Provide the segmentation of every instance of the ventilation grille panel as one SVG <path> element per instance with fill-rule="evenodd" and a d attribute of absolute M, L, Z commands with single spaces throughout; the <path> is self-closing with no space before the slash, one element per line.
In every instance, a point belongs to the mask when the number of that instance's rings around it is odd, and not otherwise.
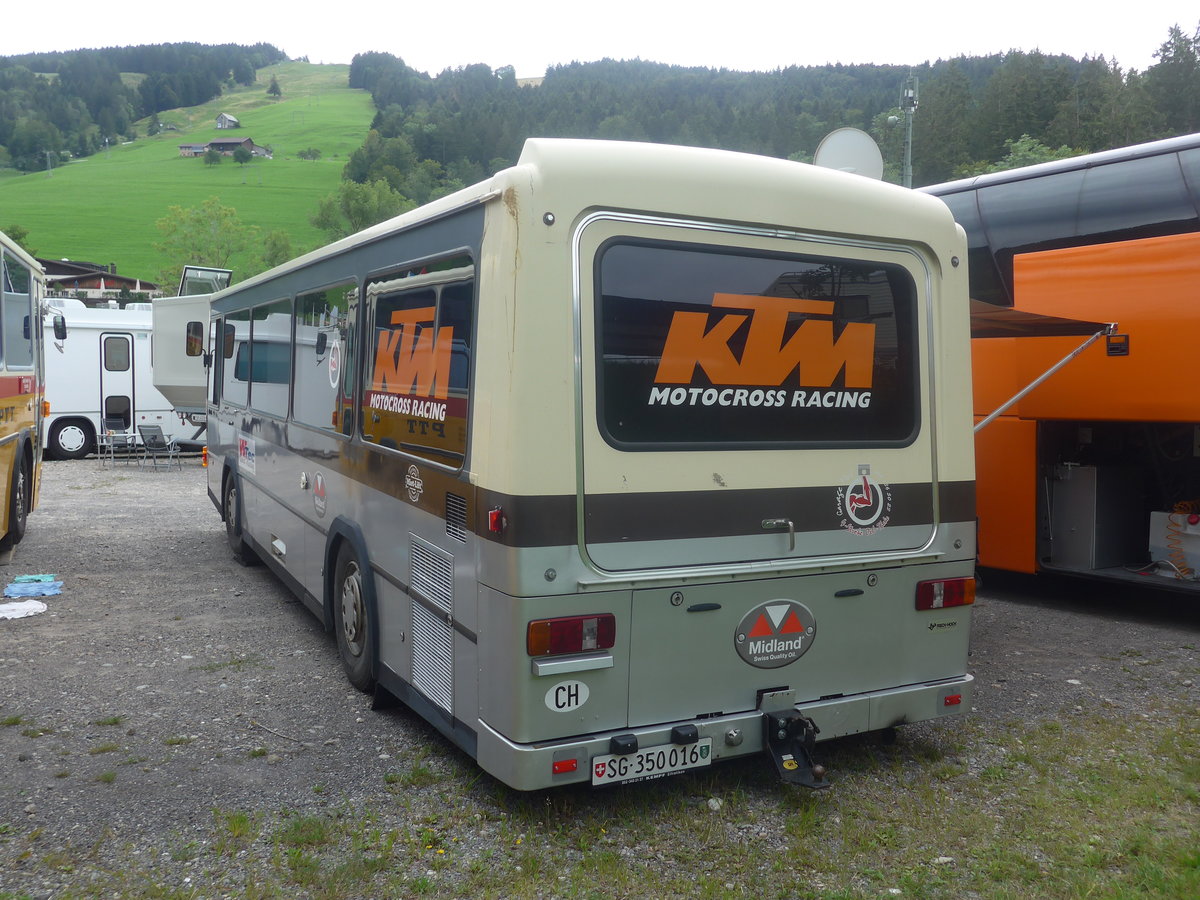
<path fill-rule="evenodd" d="M 452 712 L 453 685 L 452 670 L 452 631 L 445 621 L 420 603 L 413 603 L 413 684 L 420 692 L 437 705 L 448 712 Z"/>
<path fill-rule="evenodd" d="M 411 534 L 411 573 L 410 584 L 415 591 L 447 614 L 453 614 L 453 557 L 441 549 Z"/>
<path fill-rule="evenodd" d="M 453 713 L 453 589 L 454 561 L 451 555 L 415 535 L 410 535 L 411 587 L 414 595 L 427 601 L 433 608 L 414 598 L 412 605 L 412 684 L 426 697 L 445 711 Z"/>
<path fill-rule="evenodd" d="M 466 514 L 467 506 L 465 498 L 451 493 L 447 493 L 445 507 L 446 535 L 465 543 L 467 531 L 467 518 Z"/>

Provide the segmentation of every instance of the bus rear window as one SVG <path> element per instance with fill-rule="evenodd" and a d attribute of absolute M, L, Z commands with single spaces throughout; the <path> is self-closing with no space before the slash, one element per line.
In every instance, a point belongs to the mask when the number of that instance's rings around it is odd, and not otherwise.
<path fill-rule="evenodd" d="M 761 254 L 716 247 L 617 240 L 602 247 L 596 270 L 599 426 L 609 444 L 622 449 L 903 445 L 913 440 L 918 427 L 916 293 L 911 275 L 901 266 L 828 257 Z"/>

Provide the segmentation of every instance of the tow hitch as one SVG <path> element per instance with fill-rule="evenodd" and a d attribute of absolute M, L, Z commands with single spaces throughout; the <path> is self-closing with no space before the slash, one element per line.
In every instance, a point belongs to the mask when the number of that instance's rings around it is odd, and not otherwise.
<path fill-rule="evenodd" d="M 788 704 L 788 708 L 767 709 L 762 707 L 772 706 L 781 699 L 781 694 L 790 698 L 791 692 L 772 692 L 764 695 L 760 700 L 760 706 L 763 710 L 764 746 L 774 762 L 780 778 L 787 783 L 797 784 L 813 789 L 824 789 L 831 785 L 825 778 L 825 767 L 813 763 L 812 752 L 819 729 L 811 718 L 803 715 Z"/>

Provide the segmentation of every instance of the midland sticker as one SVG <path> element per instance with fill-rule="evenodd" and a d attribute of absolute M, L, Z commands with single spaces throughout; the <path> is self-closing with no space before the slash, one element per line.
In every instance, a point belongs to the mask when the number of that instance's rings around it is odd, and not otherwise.
<path fill-rule="evenodd" d="M 735 647 L 743 660 L 758 668 L 778 668 L 793 662 L 807 651 L 815 638 L 815 618 L 807 607 L 795 601 L 780 599 L 762 604 L 749 611 L 739 623 L 735 636 Z"/>

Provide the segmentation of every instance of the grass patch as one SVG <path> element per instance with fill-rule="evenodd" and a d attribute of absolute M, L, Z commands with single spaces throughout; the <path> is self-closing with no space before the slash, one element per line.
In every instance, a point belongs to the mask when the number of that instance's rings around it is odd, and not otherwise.
<path fill-rule="evenodd" d="M 98 745 L 89 749 L 88 754 L 94 756 L 117 751 L 121 749 L 119 744 L 115 743 L 107 742 Z"/>
<path fill-rule="evenodd" d="M 105 727 L 108 726 L 118 726 L 122 724 L 124 720 L 124 716 L 117 715 L 99 719 L 93 721 L 93 725 Z"/>
<path fill-rule="evenodd" d="M 341 900 L 364 896 L 585 898 L 634 896 L 846 900 L 897 896 L 930 900 L 1045 898 L 1049 900 L 1173 900 L 1200 895 L 1200 726 L 1192 708 L 1146 705 L 1135 716 L 1116 716 L 1103 708 L 1059 720 L 998 724 L 969 720 L 903 727 L 892 744 L 866 735 L 818 745 L 818 758 L 829 768 L 835 787 L 817 794 L 781 785 L 764 759 L 735 761 L 681 777 L 597 792 L 582 786 L 525 794 L 509 791 L 448 754 L 415 755 L 384 779 L 394 790 L 394 807 L 287 812 L 215 811 L 209 833 L 168 853 L 187 862 L 192 882 L 216 885 L 235 859 L 244 895 L 275 898 L 301 895 Z M 179 881 L 132 856 L 126 872 L 96 871 L 87 896 L 171 896 Z M 433 762 L 446 773 L 416 790 L 412 772 Z"/>
<path fill-rule="evenodd" d="M 348 66 L 289 62 L 259 70 L 256 85 L 239 86 L 205 105 L 160 113 L 160 120 L 180 128 L 116 147 L 54 170 L 49 178 L 44 171 L 0 178 L 0 202 L 8 221 L 24 225 L 40 255 L 117 262 L 119 272 L 152 280 L 168 262 L 153 246 L 163 238 L 154 225 L 172 206 L 195 207 L 213 195 L 237 210 L 242 223 L 259 227 L 262 234 L 278 229 L 288 234 L 297 254 L 324 244 L 326 238 L 308 222 L 322 197 L 337 190 L 347 157 L 363 143 L 375 112 L 368 92 L 348 88 Z M 244 125 L 235 134 L 274 149 L 274 159 L 258 159 L 243 168 L 228 158 L 215 167 L 179 155 L 178 145 L 229 136 L 215 128 L 216 115 L 223 111 L 236 115 Z M 285 92 L 281 101 L 271 101 L 264 92 L 274 74 Z M 322 151 L 320 160 L 300 160 L 295 154 L 311 146 Z M 246 258 L 232 260 L 234 271 L 244 271 Z M 145 136 L 147 121 L 141 121 L 137 130 Z"/>
<path fill-rule="evenodd" d="M 256 838 L 259 832 L 259 816 L 245 811 L 227 811 L 213 810 L 214 830 L 212 845 L 214 852 L 223 856 L 233 855 L 247 846 Z"/>

